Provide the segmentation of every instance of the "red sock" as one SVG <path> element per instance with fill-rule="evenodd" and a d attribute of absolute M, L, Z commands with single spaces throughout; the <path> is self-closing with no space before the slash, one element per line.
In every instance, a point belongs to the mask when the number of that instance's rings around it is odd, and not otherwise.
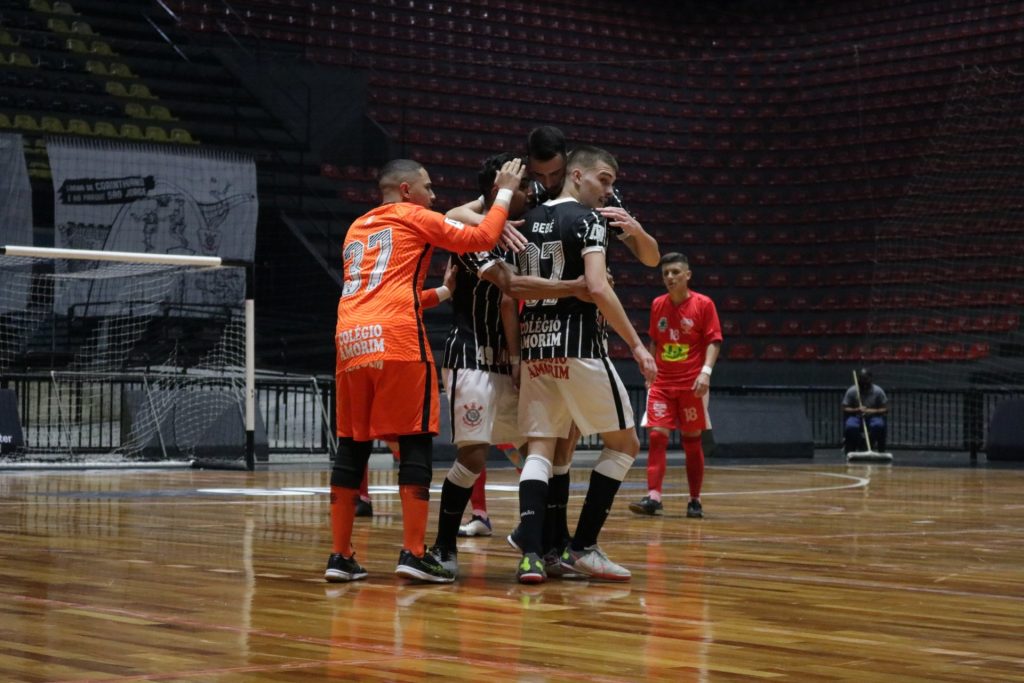
<path fill-rule="evenodd" d="M 340 553 L 349 558 L 353 552 L 351 541 L 354 520 L 355 506 L 359 494 L 357 489 L 352 489 L 335 486 L 330 486 L 330 513 L 332 537 L 332 553 Z"/>
<path fill-rule="evenodd" d="M 699 498 L 701 493 L 704 470 L 704 458 L 701 435 L 692 437 L 683 437 L 683 446 L 686 456 L 686 469 L 689 488 L 689 493 L 691 498 Z"/>
<path fill-rule="evenodd" d="M 368 488 L 368 466 L 364 471 L 364 473 L 359 491 L 359 497 L 363 500 L 368 502 L 371 500 L 369 495 Z"/>
<path fill-rule="evenodd" d="M 425 549 L 425 536 L 429 511 L 429 486 L 405 484 L 399 486 L 403 517 L 403 547 L 419 557 L 423 556 Z"/>
<path fill-rule="evenodd" d="M 669 440 L 669 436 L 662 431 L 651 429 L 648 436 L 649 440 L 647 474 L 648 491 L 656 491 L 660 494 L 662 489 L 666 470 L 667 449 Z"/>
<path fill-rule="evenodd" d="M 486 482 L 486 466 L 482 471 L 474 484 L 470 498 L 473 514 L 480 514 L 484 519 L 488 517 L 485 488 Z"/>

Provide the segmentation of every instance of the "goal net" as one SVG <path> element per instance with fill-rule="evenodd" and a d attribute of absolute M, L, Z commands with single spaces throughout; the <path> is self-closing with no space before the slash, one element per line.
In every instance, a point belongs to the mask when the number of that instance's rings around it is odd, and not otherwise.
<path fill-rule="evenodd" d="M 170 258 L 144 254 L 150 261 L 75 259 L 13 255 L 0 255 L 0 385 L 17 403 L 22 442 L 2 449 L 3 462 L 129 463 L 162 462 L 239 466 L 246 463 L 245 399 L 246 395 L 245 268 L 220 265 L 183 265 Z"/>

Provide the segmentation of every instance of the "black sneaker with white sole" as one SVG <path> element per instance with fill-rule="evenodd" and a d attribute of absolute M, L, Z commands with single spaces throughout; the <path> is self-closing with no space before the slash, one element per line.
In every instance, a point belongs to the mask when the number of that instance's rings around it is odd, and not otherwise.
<path fill-rule="evenodd" d="M 329 582 L 348 582 L 362 579 L 367 577 L 367 571 L 355 560 L 354 555 L 347 558 L 338 552 L 330 555 L 325 573 L 325 580 Z"/>
<path fill-rule="evenodd" d="M 425 552 L 422 557 L 417 557 L 410 550 L 402 549 L 395 571 L 397 575 L 414 580 L 437 583 L 452 583 L 455 578 L 451 571 L 445 568 L 440 561 L 429 552 Z"/>
<path fill-rule="evenodd" d="M 703 518 L 704 516 L 702 506 L 700 501 L 696 499 L 691 499 L 687 506 L 686 516 L 689 518 Z"/>

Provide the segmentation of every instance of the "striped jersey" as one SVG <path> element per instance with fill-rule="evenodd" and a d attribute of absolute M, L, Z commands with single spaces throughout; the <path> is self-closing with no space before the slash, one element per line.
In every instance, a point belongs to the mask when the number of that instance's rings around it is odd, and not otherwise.
<path fill-rule="evenodd" d="M 343 248 L 345 278 L 338 306 L 336 333 L 337 370 L 342 371 L 382 361 L 433 361 L 422 316 L 421 293 L 434 244 L 457 253 L 493 248 L 501 234 L 508 211 L 499 205 L 493 206 L 479 226 L 467 226 L 416 204 L 403 202 L 384 204 L 356 219 L 347 232 Z"/>
<path fill-rule="evenodd" d="M 452 326 L 446 339 L 442 367 L 457 369 L 475 369 L 503 374 L 511 374 L 508 358 L 508 347 L 501 318 L 500 305 L 502 293 L 498 287 L 478 276 L 498 262 L 509 258 L 505 252 L 497 248 L 489 252 L 466 253 L 454 257 L 457 269 L 455 288 L 452 298 L 453 316 Z"/>
<path fill-rule="evenodd" d="M 521 231 L 529 241 L 529 245 L 515 256 L 517 271 L 521 274 L 550 279 L 574 280 L 585 274 L 584 254 L 597 250 L 607 252 L 608 232 L 605 220 L 600 214 L 569 197 L 547 202 L 527 212 Z M 525 301 L 520 316 L 520 334 L 521 356 L 524 360 L 555 358 L 601 358 L 606 356 L 604 326 L 598 323 L 598 306 L 573 297 Z"/>

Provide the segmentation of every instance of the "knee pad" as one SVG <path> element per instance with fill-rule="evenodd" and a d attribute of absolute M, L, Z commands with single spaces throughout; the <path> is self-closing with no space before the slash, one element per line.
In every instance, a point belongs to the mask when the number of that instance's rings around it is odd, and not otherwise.
<path fill-rule="evenodd" d="M 372 441 L 356 441 L 349 437 L 339 437 L 338 451 L 333 464 L 330 481 L 331 486 L 357 489 L 361 486 L 363 475 L 368 463 L 372 448 Z"/>
<path fill-rule="evenodd" d="M 552 463 L 542 456 L 534 454 L 527 457 L 522 471 L 520 475 L 520 482 L 532 480 L 541 481 L 547 484 L 552 475 Z"/>
<path fill-rule="evenodd" d="M 593 470 L 601 474 L 619 482 L 623 481 L 634 460 L 632 456 L 626 453 L 613 450 L 604 447 Z"/>
<path fill-rule="evenodd" d="M 410 485 L 429 486 L 432 478 L 432 436 L 428 434 L 399 436 L 399 444 L 400 460 L 398 478 L 399 485 Z"/>

